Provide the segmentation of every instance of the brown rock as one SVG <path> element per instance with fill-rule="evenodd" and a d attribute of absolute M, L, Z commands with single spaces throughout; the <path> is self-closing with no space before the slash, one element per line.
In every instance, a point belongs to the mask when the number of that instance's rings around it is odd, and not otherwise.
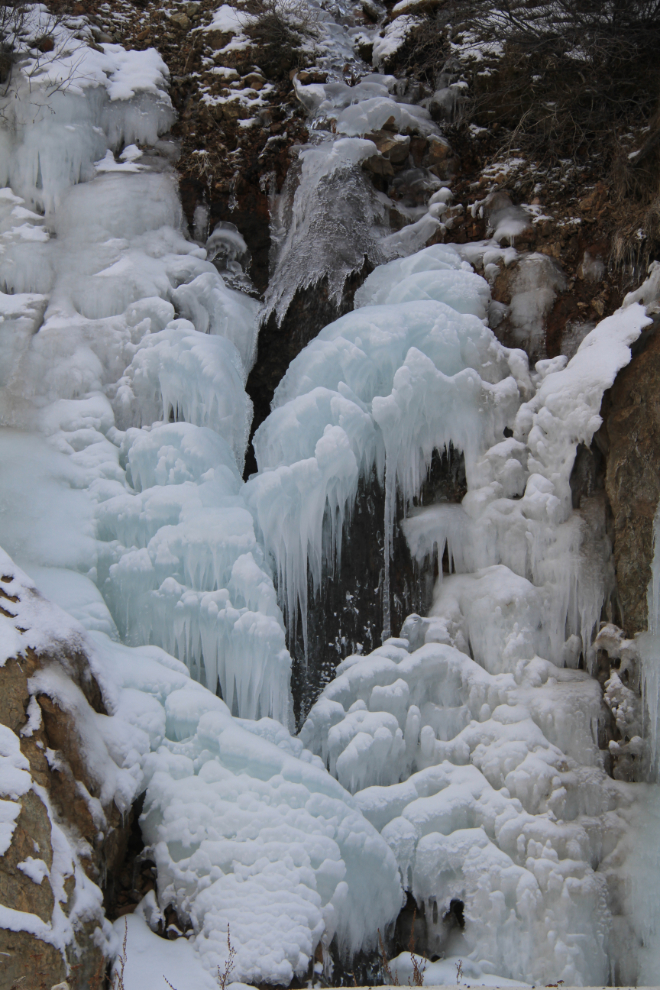
<path fill-rule="evenodd" d="M 76 901 L 76 862 L 82 866 L 94 882 L 113 872 L 124 854 L 129 828 L 113 802 L 102 807 L 105 820 L 99 829 L 100 806 L 97 799 L 94 818 L 90 799 L 101 796 L 101 783 L 90 770 L 84 744 L 73 713 L 64 711 L 57 702 L 57 687 L 45 686 L 59 683 L 87 721 L 105 710 L 100 692 L 82 648 L 84 644 L 74 629 L 39 655 L 27 645 L 18 657 L 8 659 L 0 669 L 0 721 L 15 737 L 14 744 L 26 760 L 19 794 L 0 795 L 14 803 L 16 814 L 10 844 L 0 862 L 0 904 L 50 924 L 55 904 L 50 872 L 62 884 L 66 899 L 60 906 L 68 916 Z M 84 922 L 74 917 L 75 941 L 68 945 L 65 958 L 57 949 L 26 931 L 16 932 L 0 928 L 0 990 L 12 990 L 13 986 L 47 990 L 66 979 L 71 990 L 101 990 L 105 977 L 106 960 L 95 934 L 101 919 L 93 916 Z M 0 598 L 12 607 L 2 609 L 18 628 L 29 624 L 29 617 L 49 608 L 39 594 L 4 572 L 0 578 Z M 65 860 L 53 861 L 54 821 L 72 838 L 70 873 Z M 56 675 L 35 695 L 31 679 L 46 669 Z M 89 850 L 88 858 L 81 860 L 74 849 L 79 843 Z M 24 601 L 34 612 L 20 610 Z"/>
<path fill-rule="evenodd" d="M 660 494 L 660 336 L 657 322 L 645 331 L 630 364 L 620 372 L 613 386 L 606 395 L 602 411 L 604 424 L 598 436 L 603 440 L 607 463 L 605 484 L 613 515 L 614 555 L 619 599 L 622 612 L 622 625 L 628 636 L 647 629 L 647 589 L 650 578 L 653 555 L 653 521 Z"/>
<path fill-rule="evenodd" d="M 446 160 L 451 150 L 449 144 L 439 137 L 432 135 L 428 140 L 428 149 L 423 159 L 422 164 L 426 166 L 435 166 Z"/>
<path fill-rule="evenodd" d="M 369 140 L 373 141 L 377 148 L 380 154 L 394 164 L 400 164 L 406 161 L 409 154 L 411 141 L 410 137 L 392 133 L 391 131 L 380 130 L 364 136 Z"/>
<path fill-rule="evenodd" d="M 416 167 L 420 167 L 427 149 L 427 142 L 425 138 L 418 136 L 413 136 L 411 139 L 411 151 L 413 158 Z"/>
<path fill-rule="evenodd" d="M 322 83 L 327 82 L 327 73 L 325 72 L 312 70 L 292 70 L 291 76 L 297 75 L 299 82 L 303 85 Z"/>
<path fill-rule="evenodd" d="M 266 83 L 262 75 L 253 72 L 244 77 L 242 81 L 243 85 L 256 91 L 260 91 Z"/>
<path fill-rule="evenodd" d="M 19 990 L 24 986 L 30 990 L 51 990 L 51 987 L 65 980 L 66 976 L 66 967 L 61 955 L 57 949 L 25 932 L 16 932 L 0 929 L 0 955 L 3 960 L 0 972 L 0 990 Z"/>
<path fill-rule="evenodd" d="M 50 870 L 52 863 L 52 853 L 50 820 L 44 804 L 34 792 L 30 791 L 21 799 L 21 810 L 17 819 L 10 846 L 4 856 L 0 858 L 0 903 L 10 906 L 17 910 L 37 915 L 44 922 L 50 922 L 54 905 L 53 891 L 46 875 L 39 885 L 17 867 L 29 857 L 36 860 L 42 859 Z"/>
<path fill-rule="evenodd" d="M 598 209 L 606 202 L 608 195 L 607 187 L 600 181 L 593 190 L 579 202 L 580 209 L 587 212 Z"/>
<path fill-rule="evenodd" d="M 385 176 L 390 177 L 394 175 L 394 169 L 390 161 L 379 154 L 366 159 L 363 163 L 363 167 L 375 175 Z"/>
<path fill-rule="evenodd" d="M 184 13 L 176 13 L 170 16 L 170 21 L 182 29 L 187 30 L 190 26 L 191 22 L 189 17 Z"/>

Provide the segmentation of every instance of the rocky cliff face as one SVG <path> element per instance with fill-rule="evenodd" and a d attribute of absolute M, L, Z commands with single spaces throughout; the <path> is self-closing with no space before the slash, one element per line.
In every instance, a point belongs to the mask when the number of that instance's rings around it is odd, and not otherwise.
<path fill-rule="evenodd" d="M 653 522 L 660 495 L 660 402 L 658 390 L 660 371 L 660 339 L 657 320 L 648 328 L 634 349 L 632 362 L 620 373 L 603 406 L 604 425 L 601 434 L 606 457 L 605 485 L 613 517 L 612 532 L 618 594 L 621 611 L 621 623 L 629 636 L 644 631 L 648 621 L 647 594 L 654 549 Z"/>
<path fill-rule="evenodd" d="M 2 990 L 22 986 L 27 974 L 33 990 L 47 990 L 65 980 L 73 990 L 95 990 L 105 985 L 109 926 L 104 916 L 103 892 L 124 857 L 129 833 L 128 820 L 104 790 L 98 760 L 102 741 L 96 736 L 95 719 L 106 714 L 101 691 L 91 669 L 79 628 L 68 616 L 42 598 L 27 578 L 4 553 L 0 562 L 0 639 L 2 646 L 0 673 L 0 844 L 0 952 L 3 958 L 0 980 Z"/>

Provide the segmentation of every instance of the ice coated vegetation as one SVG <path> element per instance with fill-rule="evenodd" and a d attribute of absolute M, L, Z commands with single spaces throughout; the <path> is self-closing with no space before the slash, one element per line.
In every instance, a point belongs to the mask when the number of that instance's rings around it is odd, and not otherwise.
<path fill-rule="evenodd" d="M 430 204 L 398 235 L 384 234 L 384 204 L 367 186 L 358 164 L 377 150 L 364 136 L 393 118 L 399 129 L 436 130 L 425 112 L 397 101 L 388 76 L 367 76 L 352 89 L 339 82 L 297 87 L 318 130 L 275 207 L 276 260 L 266 306 L 283 314 L 296 289 L 328 276 L 330 295 L 340 295 L 346 275 L 368 257 L 377 266 L 357 293 L 354 310 L 329 326 L 291 363 L 254 442 L 259 471 L 246 483 L 241 480 L 252 412 L 244 386 L 255 355 L 259 305 L 226 285 L 204 248 L 186 237 L 166 133 L 173 122 L 165 65 L 155 51 L 128 52 L 117 45 L 81 46 L 62 30 L 57 56 L 31 74 L 18 70 L 0 103 L 0 532 L 2 581 L 22 594 L 29 617 L 0 618 L 2 661 L 50 639 L 83 645 L 110 712 L 99 716 L 62 683 L 47 686 L 84 728 L 92 769 L 122 811 L 146 792 L 141 828 L 158 870 L 158 886 L 129 918 L 128 990 L 162 967 L 178 990 L 209 990 L 226 964 L 230 925 L 237 980 L 285 984 L 307 973 L 318 946 L 345 955 L 371 950 L 398 915 L 408 890 L 424 906 L 434 955 L 426 981 L 454 982 L 459 958 L 465 983 L 605 984 L 617 958 L 657 983 L 654 949 L 637 946 L 634 924 L 653 935 L 656 915 L 644 915 L 641 878 L 653 869 L 655 834 L 636 804 L 632 788 L 605 775 L 596 745 L 602 692 L 593 676 L 594 636 L 614 579 L 602 519 L 573 509 L 569 481 L 578 443 L 588 444 L 600 424 L 600 402 L 648 320 L 642 295 L 596 326 L 572 357 L 542 361 L 530 370 L 525 352 L 502 346 L 489 328 L 491 289 L 468 262 L 480 250 L 487 268 L 505 256 L 496 239 L 463 250 L 446 244 L 424 248 L 447 203 L 446 189 L 429 189 Z M 324 558 L 337 556 L 361 478 L 375 475 L 385 485 L 385 590 L 397 504 L 406 509 L 405 534 L 415 561 L 441 560 L 431 613 L 392 631 L 387 613 L 381 648 L 345 659 L 294 736 L 286 639 L 320 583 Z M 460 504 L 412 506 L 434 454 L 450 447 L 464 455 L 468 492 Z M 110 956 L 119 949 L 123 920 L 114 931 L 102 915 L 100 892 L 79 869 L 82 852 L 65 834 L 51 876 L 56 897 L 65 898 L 61 877 L 75 868 L 85 918 L 94 917 Z M 31 785 L 13 732 L 4 730 L 0 755 L 0 852 L 9 845 L 21 794 Z M 164 943 L 152 931 L 169 904 L 190 924 L 190 938 Z M 611 919 L 607 888 L 633 877 L 625 918 Z M 75 937 L 76 913 L 67 925 L 41 926 L 41 936 L 61 948 Z M 36 918 L 2 907 L 0 925 L 32 932 Z M 446 922 L 453 899 L 464 903 L 464 930 Z M 648 648 L 648 697 L 657 696 L 657 667 Z M 406 954 L 391 964 L 407 981 L 411 958 Z M 36 882 L 43 869 L 35 859 L 25 870 Z M 327 206 L 333 201 L 346 210 L 345 224 Z"/>

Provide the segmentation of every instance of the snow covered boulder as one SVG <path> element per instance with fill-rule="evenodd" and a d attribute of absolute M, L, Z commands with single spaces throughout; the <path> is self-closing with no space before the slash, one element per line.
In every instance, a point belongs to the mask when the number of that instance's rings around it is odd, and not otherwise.
<path fill-rule="evenodd" d="M 100 690 L 85 656 L 83 632 L 74 620 L 42 598 L 30 580 L 0 549 L 0 823 L 0 954 L 2 958 L 2 986 L 11 986 L 23 979 L 36 990 L 47 990 L 66 978 L 73 990 L 98 990 L 103 984 L 112 931 L 104 916 L 101 877 L 116 870 L 117 858 L 127 839 L 128 819 L 124 816 L 133 794 L 133 780 L 111 760 L 97 724 L 107 719 Z"/>

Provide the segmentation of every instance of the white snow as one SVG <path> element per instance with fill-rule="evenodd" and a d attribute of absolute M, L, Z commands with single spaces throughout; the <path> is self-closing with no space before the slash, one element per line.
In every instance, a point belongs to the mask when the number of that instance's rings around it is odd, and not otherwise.
<path fill-rule="evenodd" d="M 245 11 L 240 11 L 233 7 L 227 4 L 222 4 L 213 11 L 211 22 L 203 28 L 206 31 L 216 31 L 233 34 L 241 34 L 246 27 L 257 19 Z"/>

